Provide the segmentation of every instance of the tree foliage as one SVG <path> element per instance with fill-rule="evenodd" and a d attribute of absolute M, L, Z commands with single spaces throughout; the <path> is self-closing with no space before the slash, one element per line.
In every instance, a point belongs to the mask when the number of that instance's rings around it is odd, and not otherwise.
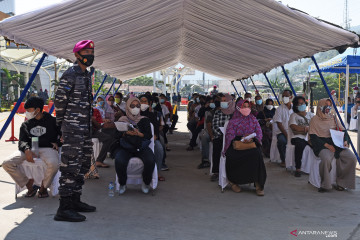
<path fill-rule="evenodd" d="M 145 76 L 141 76 L 134 79 L 131 79 L 126 82 L 127 83 L 131 86 L 153 86 L 153 78 L 151 77 Z"/>

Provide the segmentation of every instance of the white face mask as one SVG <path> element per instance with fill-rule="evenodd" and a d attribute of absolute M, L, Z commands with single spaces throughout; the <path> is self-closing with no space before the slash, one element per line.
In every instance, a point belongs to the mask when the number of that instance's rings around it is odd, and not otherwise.
<path fill-rule="evenodd" d="M 149 105 L 147 104 L 141 104 L 141 108 L 140 106 L 141 111 L 146 111 L 149 107 Z"/>
<path fill-rule="evenodd" d="M 140 112 L 140 108 L 135 108 L 137 107 L 130 109 L 131 114 L 135 116 L 139 114 Z"/>
<path fill-rule="evenodd" d="M 247 101 L 251 102 L 251 98 L 246 98 Z"/>
<path fill-rule="evenodd" d="M 27 120 L 29 120 L 34 118 L 38 115 L 37 114 L 36 115 L 34 110 L 34 112 L 30 112 L 26 111 L 25 116 Z"/>
<path fill-rule="evenodd" d="M 266 107 L 268 110 L 272 110 L 274 106 L 272 105 L 266 105 Z"/>
<path fill-rule="evenodd" d="M 285 105 L 286 104 L 290 102 L 290 97 L 283 97 L 283 101 Z"/>

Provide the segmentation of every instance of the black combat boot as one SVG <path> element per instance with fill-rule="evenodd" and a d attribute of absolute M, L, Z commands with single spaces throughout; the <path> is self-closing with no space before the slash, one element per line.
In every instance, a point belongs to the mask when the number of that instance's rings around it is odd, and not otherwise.
<path fill-rule="evenodd" d="M 97 207 L 91 206 L 85 203 L 80 201 L 80 197 L 81 195 L 77 193 L 74 193 L 72 197 L 73 207 L 75 211 L 80 212 L 95 212 Z"/>
<path fill-rule="evenodd" d="M 86 217 L 80 214 L 74 209 L 71 197 L 61 197 L 60 200 L 60 205 L 55 216 L 54 215 L 54 220 L 59 221 L 78 222 L 80 222 L 85 221 Z"/>

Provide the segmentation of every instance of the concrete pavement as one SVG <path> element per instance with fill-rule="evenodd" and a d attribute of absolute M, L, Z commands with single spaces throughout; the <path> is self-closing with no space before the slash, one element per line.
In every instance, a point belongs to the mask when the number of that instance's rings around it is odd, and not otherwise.
<path fill-rule="evenodd" d="M 190 153 L 185 150 L 189 137 L 186 128 L 186 112 L 179 112 L 180 118 L 177 132 L 169 136 L 169 146 L 173 149 L 168 154 L 167 163 L 171 171 L 161 173 L 166 177 L 166 182 L 160 182 L 154 196 L 141 194 L 140 186 L 131 186 L 123 196 L 107 197 L 107 187 L 109 182 L 115 180 L 114 162 L 109 158 L 105 161 L 112 166 L 108 169 L 100 169 L 101 178 L 97 180 L 86 180 L 83 197 L 86 202 L 96 205 L 99 211 L 93 213 L 86 213 L 87 221 L 80 223 L 54 222 L 53 217 L 58 206 L 58 198 L 39 199 L 37 198 L 27 199 L 21 196 L 15 201 L 13 181 L 4 170 L 0 168 L 0 239 L 14 240 L 31 239 L 29 240 L 46 239 L 56 240 L 81 239 L 129 239 L 133 240 L 142 239 L 223 239 L 227 240 L 268 239 L 280 240 L 285 239 L 328 239 L 321 235 L 310 235 L 306 238 L 296 237 L 289 233 L 294 230 L 309 230 L 316 231 L 325 230 L 337 232 L 337 239 L 360 239 L 360 217 L 358 209 L 360 181 L 357 176 L 357 189 L 353 191 L 318 193 L 316 189 L 307 183 L 307 175 L 297 178 L 275 164 L 266 161 L 268 178 L 265 187 L 265 197 L 257 197 L 252 186 L 245 185 L 242 192 L 237 194 L 228 189 L 222 194 L 216 183 L 209 181 L 208 169 L 200 170 L 196 169 L 201 157 L 198 149 Z M 0 161 L 17 149 L 17 144 L 3 142 L 9 137 L 9 131 L 0 143 Z M 17 136 L 22 117 L 16 115 Z M 0 121 L 9 114 L 0 113 Z"/>

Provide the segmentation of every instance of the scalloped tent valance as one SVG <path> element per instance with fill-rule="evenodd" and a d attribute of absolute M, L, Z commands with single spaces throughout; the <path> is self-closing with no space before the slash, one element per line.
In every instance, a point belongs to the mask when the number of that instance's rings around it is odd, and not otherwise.
<path fill-rule="evenodd" d="M 273 0 L 214 0 L 210 1 L 194 0 L 101 0 L 71 0 L 36 11 L 12 17 L 0 22 L 0 34 L 16 41 L 60 58 L 73 59 L 72 48 L 77 41 L 91 38 L 95 43 L 95 52 L 96 56 L 94 66 L 120 79 L 126 79 L 165 68 L 179 63 L 228 79 L 246 78 L 255 74 L 264 72 L 298 59 L 341 46 L 351 46 L 358 43 L 359 39 L 357 35 L 313 18 L 303 13 L 289 8 Z"/>

